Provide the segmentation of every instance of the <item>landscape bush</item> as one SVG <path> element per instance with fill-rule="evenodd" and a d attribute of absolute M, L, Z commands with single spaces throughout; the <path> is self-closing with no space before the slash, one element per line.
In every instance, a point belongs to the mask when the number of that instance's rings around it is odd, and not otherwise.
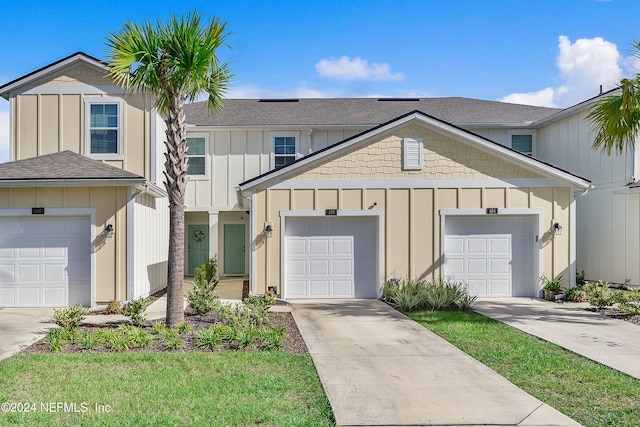
<path fill-rule="evenodd" d="M 59 309 L 54 309 L 54 321 L 57 325 L 66 330 L 71 332 L 77 328 L 81 324 L 89 310 L 89 309 L 79 304 L 76 305 Z"/>
<path fill-rule="evenodd" d="M 195 269 L 194 274 L 194 287 L 188 292 L 187 297 L 188 305 L 195 313 L 200 315 L 209 313 L 214 309 L 216 300 L 219 298 L 215 293 L 215 289 L 218 280 L 217 275 L 217 258 L 215 257 Z"/>
<path fill-rule="evenodd" d="M 151 303 L 149 299 L 144 297 L 139 297 L 141 298 L 131 300 L 125 304 L 122 310 L 123 315 L 130 318 L 131 322 L 135 325 L 139 325 L 143 323 L 146 318 L 146 314 L 145 312 Z"/>
<path fill-rule="evenodd" d="M 434 311 L 456 309 L 466 311 L 471 311 L 475 303 L 477 296 L 471 295 L 463 284 L 446 280 L 436 280 L 432 281 L 416 280 L 403 280 L 391 279 L 383 284 L 382 291 L 382 299 L 398 310 L 407 312 L 419 310 L 429 310 Z"/>

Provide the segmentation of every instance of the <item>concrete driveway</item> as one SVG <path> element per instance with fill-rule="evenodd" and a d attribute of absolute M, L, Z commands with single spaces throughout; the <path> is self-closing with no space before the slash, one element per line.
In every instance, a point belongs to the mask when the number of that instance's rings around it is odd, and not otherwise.
<path fill-rule="evenodd" d="M 474 308 L 476 312 L 503 322 L 523 331 L 625 373 L 640 380 L 640 326 L 622 320 L 614 319 L 595 313 L 583 310 L 590 305 L 586 303 L 555 303 L 539 299 L 527 298 L 504 298 L 502 299 L 480 299 Z"/>
<path fill-rule="evenodd" d="M 53 308 L 0 308 L 0 361 L 11 356 L 19 351 L 24 347 L 43 337 L 46 332 L 57 326 L 52 322 L 53 314 Z"/>
<path fill-rule="evenodd" d="M 334 412 L 337 424 L 341 426 L 440 425 L 564 426 L 579 424 L 528 394 L 450 344 L 379 300 L 343 300 L 331 301 L 293 302 L 292 313 L 307 345 Z"/>

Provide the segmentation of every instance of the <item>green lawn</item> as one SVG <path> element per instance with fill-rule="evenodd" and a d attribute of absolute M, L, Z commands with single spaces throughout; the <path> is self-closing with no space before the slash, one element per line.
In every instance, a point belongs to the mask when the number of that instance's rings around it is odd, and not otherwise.
<path fill-rule="evenodd" d="M 427 312 L 405 313 L 411 318 L 433 331 L 529 393 L 586 426 L 638 426 L 640 422 L 640 380 L 634 378 L 565 350 L 558 346 L 539 339 L 492 319 L 474 313 L 450 312 Z"/>
<path fill-rule="evenodd" d="M 0 411 L 0 425 L 61 426 L 129 426 L 133 425 L 154 426 L 226 425 L 305 426 L 328 426 L 334 424 L 331 409 L 309 356 L 280 352 L 236 352 L 222 351 L 213 353 L 188 352 L 180 353 L 56 354 L 17 355 L 0 363 L 0 402 L 26 403 L 36 412 L 22 413 L 8 413 Z"/>

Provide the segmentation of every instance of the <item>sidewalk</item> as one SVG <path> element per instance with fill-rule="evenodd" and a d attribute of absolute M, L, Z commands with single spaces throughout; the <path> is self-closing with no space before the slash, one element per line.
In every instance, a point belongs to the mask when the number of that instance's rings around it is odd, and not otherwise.
<path fill-rule="evenodd" d="M 584 308 L 590 306 L 586 303 L 555 303 L 539 299 L 513 298 L 479 299 L 473 310 L 478 313 L 505 323 L 518 329 L 588 358 L 634 377 L 640 379 L 640 326 L 622 320 L 610 318 L 593 312 L 585 311 Z"/>

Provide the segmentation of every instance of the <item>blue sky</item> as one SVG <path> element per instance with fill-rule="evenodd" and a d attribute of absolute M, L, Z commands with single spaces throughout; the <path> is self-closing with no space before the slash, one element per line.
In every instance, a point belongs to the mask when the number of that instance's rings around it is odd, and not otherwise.
<path fill-rule="evenodd" d="M 117 30 L 126 20 L 138 21 L 162 19 L 197 8 L 204 16 L 217 16 L 228 23 L 230 49 L 221 50 L 221 58 L 229 62 L 235 75 L 229 97 L 277 97 L 456 96 L 563 107 L 572 105 L 597 94 L 600 83 L 609 88 L 622 78 L 640 70 L 640 61 L 630 58 L 630 42 L 640 38 L 640 3 L 635 0 L 528 0 L 316 1 L 227 1 L 167 0 L 55 1 L 23 0 L 1 2 L 0 50 L 0 83 L 5 83 L 77 51 L 104 59 L 106 55 L 104 40 L 109 31 Z M 8 161 L 8 103 L 0 99 L 0 161 Z"/>

